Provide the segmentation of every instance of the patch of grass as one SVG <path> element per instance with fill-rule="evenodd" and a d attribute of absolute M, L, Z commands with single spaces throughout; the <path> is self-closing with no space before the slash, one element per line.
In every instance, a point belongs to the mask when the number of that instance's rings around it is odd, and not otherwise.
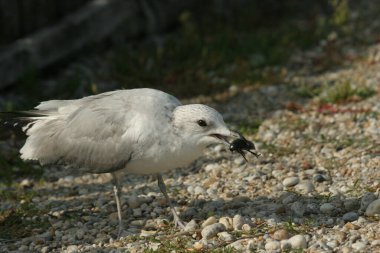
<path fill-rule="evenodd" d="M 317 96 L 321 93 L 322 89 L 320 85 L 314 85 L 303 83 L 299 85 L 298 84 L 295 91 L 298 96 L 305 98 L 313 98 Z"/>
<path fill-rule="evenodd" d="M 364 99 L 373 96 L 376 92 L 376 91 L 370 88 L 365 86 L 361 86 L 356 88 L 347 80 L 339 82 L 331 87 L 327 88 L 326 92 L 324 92 L 321 96 L 323 102 L 328 103 L 334 103 L 343 102 L 347 101 L 351 99 Z"/>
<path fill-rule="evenodd" d="M 255 119 L 248 122 L 244 122 L 240 123 L 238 128 L 240 133 L 244 135 L 251 135 L 256 134 L 259 128 L 262 123 L 262 121 L 258 119 Z"/>
<path fill-rule="evenodd" d="M 295 150 L 288 148 L 277 146 L 273 144 L 267 143 L 263 143 L 262 146 L 261 150 L 265 150 L 268 153 L 270 153 L 274 155 L 279 157 L 283 156 L 287 156 L 291 154 L 295 153 Z"/>

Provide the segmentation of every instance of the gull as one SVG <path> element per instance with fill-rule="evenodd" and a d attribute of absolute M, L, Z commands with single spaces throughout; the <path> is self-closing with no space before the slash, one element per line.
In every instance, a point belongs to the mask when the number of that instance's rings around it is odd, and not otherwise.
<path fill-rule="evenodd" d="M 85 97 L 73 100 L 53 100 L 42 102 L 33 110 L 20 112 L 19 120 L 27 122 L 23 129 L 27 136 L 26 142 L 20 151 L 22 160 L 36 160 L 42 165 L 62 165 L 78 173 L 108 173 L 112 174 L 113 190 L 115 197 L 119 225 L 118 238 L 123 229 L 120 199 L 121 189 L 120 177 L 127 174 L 156 175 L 159 188 L 169 206 L 173 216 L 175 225 L 184 228 L 184 224 L 180 219 L 169 198 L 164 181 L 161 174 L 166 171 L 187 165 L 199 157 L 208 145 L 223 143 L 229 145 L 228 138 L 241 138 L 240 134 L 229 129 L 224 122 L 223 117 L 214 109 L 204 104 L 194 104 L 182 105 L 178 99 L 171 95 L 155 89 L 144 88 L 140 89 L 118 90 Z"/>

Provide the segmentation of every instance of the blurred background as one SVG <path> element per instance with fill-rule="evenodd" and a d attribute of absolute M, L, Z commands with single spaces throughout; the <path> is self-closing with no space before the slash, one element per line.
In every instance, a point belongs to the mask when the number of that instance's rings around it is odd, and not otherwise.
<path fill-rule="evenodd" d="M 328 0 L 312 1 L 279 1 L 217 0 L 204 2 L 199 0 L 179 1 L 168 0 L 162 1 L 88 0 L 73 1 L 31 0 L 15 1 L 0 1 L 0 109 L 5 110 L 29 108 L 41 100 L 55 98 L 61 99 L 73 98 L 119 88 L 152 87 L 164 90 L 182 98 L 217 93 L 233 85 L 255 87 L 268 84 L 283 83 L 288 72 L 306 67 L 316 72 L 338 67 L 357 55 L 345 45 L 367 45 L 378 41 L 376 14 L 380 5 L 373 1 Z M 316 47 L 311 66 L 302 61 L 302 51 Z M 369 34 L 364 34 L 369 27 L 373 27 Z"/>

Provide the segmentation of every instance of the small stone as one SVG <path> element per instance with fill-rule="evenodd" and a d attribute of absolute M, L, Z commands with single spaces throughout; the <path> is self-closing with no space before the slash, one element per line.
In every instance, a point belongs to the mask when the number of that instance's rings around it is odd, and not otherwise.
<path fill-rule="evenodd" d="M 194 194 L 197 195 L 202 195 L 206 193 L 205 189 L 200 186 L 196 186 L 194 189 Z"/>
<path fill-rule="evenodd" d="M 365 248 L 366 246 L 367 245 L 362 242 L 358 241 L 359 242 L 356 242 L 352 244 L 352 248 L 356 250 L 357 251 L 363 251 Z"/>
<path fill-rule="evenodd" d="M 313 184 L 309 181 L 304 181 L 300 183 L 295 186 L 295 189 L 300 192 L 304 194 L 310 193 L 314 191 L 315 189 Z"/>
<path fill-rule="evenodd" d="M 307 248 L 307 242 L 304 236 L 302 235 L 296 235 L 288 239 L 288 241 L 291 245 L 292 249 L 300 249 Z"/>
<path fill-rule="evenodd" d="M 290 235 L 288 231 L 284 229 L 280 229 L 280 230 L 275 231 L 273 235 L 273 239 L 280 241 L 282 240 L 289 239 L 290 237 Z"/>
<path fill-rule="evenodd" d="M 291 209 L 293 213 L 300 217 L 302 217 L 304 214 L 306 210 L 305 206 L 302 202 L 296 201 L 298 202 L 294 202 L 291 206 Z"/>
<path fill-rule="evenodd" d="M 78 229 L 76 232 L 76 237 L 78 240 L 82 240 L 85 234 L 85 231 L 82 229 Z"/>
<path fill-rule="evenodd" d="M 345 232 L 337 230 L 336 232 L 335 230 L 335 235 L 337 240 L 339 243 L 343 243 L 346 239 L 347 238 L 347 234 Z"/>
<path fill-rule="evenodd" d="M 28 246 L 25 245 L 21 245 L 18 250 L 24 252 L 29 250 Z"/>
<path fill-rule="evenodd" d="M 281 247 L 281 243 L 278 241 L 270 241 L 266 243 L 265 246 L 265 250 L 270 251 L 275 251 L 280 249 Z"/>
<path fill-rule="evenodd" d="M 19 186 L 20 184 L 20 187 L 25 188 L 29 188 L 33 186 L 33 181 L 29 179 L 24 179 L 20 182 Z"/>
<path fill-rule="evenodd" d="M 41 248 L 41 253 L 48 253 L 49 251 L 49 247 L 47 246 L 45 246 Z"/>
<path fill-rule="evenodd" d="M 347 222 L 348 221 L 353 221 L 357 220 L 359 216 L 358 215 L 356 212 L 347 212 L 349 213 L 345 213 L 342 218 L 343 218 L 343 220 Z"/>
<path fill-rule="evenodd" d="M 219 219 L 219 223 L 223 224 L 226 228 L 226 230 L 231 230 L 233 229 L 233 225 L 232 227 L 233 222 L 231 218 L 229 217 L 222 217 Z"/>
<path fill-rule="evenodd" d="M 244 218 L 240 215 L 238 214 L 234 216 L 233 219 L 233 226 L 234 230 L 241 230 L 243 225 L 245 224 Z"/>
<path fill-rule="evenodd" d="M 373 216 L 377 214 L 378 215 L 380 215 L 380 199 L 378 199 L 370 203 L 366 209 L 365 214 L 367 216 Z"/>
<path fill-rule="evenodd" d="M 152 231 L 150 230 L 141 230 L 140 235 L 140 237 L 149 237 L 154 235 L 158 232 L 153 230 Z"/>
<path fill-rule="evenodd" d="M 287 177 L 289 178 L 285 178 L 282 183 L 285 187 L 291 187 L 297 185 L 299 182 L 299 178 L 297 177 Z"/>
<path fill-rule="evenodd" d="M 226 229 L 224 225 L 220 223 L 214 223 L 214 224 L 206 226 L 206 227 L 202 229 L 201 234 L 203 239 L 209 239 L 215 236 L 220 232 L 222 232 Z"/>
<path fill-rule="evenodd" d="M 201 242 L 195 242 L 193 246 L 194 249 L 198 251 L 202 251 L 204 249 L 205 245 Z"/>
<path fill-rule="evenodd" d="M 380 239 L 376 239 L 378 240 L 375 240 L 371 242 L 371 246 L 376 246 L 380 245 Z"/>
<path fill-rule="evenodd" d="M 353 251 L 352 248 L 345 246 L 341 248 L 341 252 L 344 253 L 351 253 Z"/>
<path fill-rule="evenodd" d="M 240 157 L 236 157 L 238 158 L 234 159 L 234 163 L 238 166 L 242 165 L 242 163 L 243 165 L 245 161 L 244 158 Z"/>
<path fill-rule="evenodd" d="M 366 211 L 367 208 L 369 204 L 376 200 L 377 198 L 375 194 L 371 192 L 367 192 L 365 193 L 364 193 L 361 200 L 360 209 L 361 213 L 365 211 Z"/>
<path fill-rule="evenodd" d="M 253 228 L 248 224 L 243 224 L 241 229 L 244 231 L 248 232 Z"/>
<path fill-rule="evenodd" d="M 326 181 L 327 179 L 324 175 L 320 174 L 315 174 L 313 178 L 315 182 L 319 182 L 318 183 Z"/>
<path fill-rule="evenodd" d="M 349 212 L 354 210 L 358 210 L 360 207 L 360 201 L 358 199 L 354 198 L 349 198 L 345 200 L 344 199 L 343 205 L 346 211 Z"/>
<path fill-rule="evenodd" d="M 356 230 L 360 229 L 360 226 L 357 225 L 350 222 L 349 222 L 345 224 L 344 227 L 350 230 Z"/>
<path fill-rule="evenodd" d="M 195 231 L 198 227 L 198 225 L 194 219 L 191 220 L 191 221 L 187 223 L 184 229 L 186 231 Z"/>
<path fill-rule="evenodd" d="M 217 234 L 220 240 L 221 239 L 222 241 L 229 242 L 230 242 L 234 240 L 234 236 L 230 234 L 227 232 L 221 232 Z"/>
<path fill-rule="evenodd" d="M 203 222 L 201 226 L 203 228 L 209 225 L 211 225 L 217 222 L 217 218 L 216 220 L 215 216 L 212 216 L 210 217 Z"/>
<path fill-rule="evenodd" d="M 238 240 L 226 246 L 232 248 L 238 251 L 244 251 L 246 249 L 246 245 L 247 239 L 240 239 L 242 240 Z"/>
<path fill-rule="evenodd" d="M 335 206 L 329 203 L 325 203 L 320 206 L 320 211 L 323 213 L 328 214 L 332 214 L 336 208 L 335 207 Z"/>
<path fill-rule="evenodd" d="M 126 201 L 129 207 L 129 208 L 133 209 L 138 208 L 141 204 L 141 202 L 137 195 L 134 194 L 127 198 L 127 201 Z"/>
<path fill-rule="evenodd" d="M 285 251 L 287 251 L 291 249 L 292 247 L 291 243 L 287 240 L 283 240 L 279 243 L 281 244 L 281 249 Z"/>
<path fill-rule="evenodd" d="M 74 253 L 78 252 L 78 246 L 76 245 L 69 245 L 67 248 L 66 252 L 69 253 Z"/>

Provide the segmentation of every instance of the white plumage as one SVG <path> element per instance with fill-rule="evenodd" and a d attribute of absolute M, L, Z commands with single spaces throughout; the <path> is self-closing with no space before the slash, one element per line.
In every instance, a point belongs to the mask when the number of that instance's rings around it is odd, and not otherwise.
<path fill-rule="evenodd" d="M 203 149 L 210 144 L 226 142 L 226 138 L 240 136 L 227 128 L 221 115 L 213 109 L 205 105 L 196 104 L 192 105 L 183 105 L 174 97 L 161 91 L 150 89 L 134 89 L 130 90 L 121 90 L 104 93 L 75 100 L 54 100 L 43 102 L 30 112 L 32 116 L 27 119 L 32 120 L 24 129 L 28 137 L 25 144 L 20 151 L 23 160 L 38 160 L 42 165 L 49 164 L 67 165 L 79 172 L 100 173 L 112 172 L 117 186 L 119 177 L 115 173 L 157 174 L 163 183 L 162 179 L 159 173 L 188 164 L 202 154 Z M 160 188 L 166 196 L 165 186 L 160 184 Z M 114 190 L 118 201 L 119 187 Z M 119 218 L 121 219 L 120 208 L 118 204 Z M 177 218 L 174 209 L 172 214 Z"/>

